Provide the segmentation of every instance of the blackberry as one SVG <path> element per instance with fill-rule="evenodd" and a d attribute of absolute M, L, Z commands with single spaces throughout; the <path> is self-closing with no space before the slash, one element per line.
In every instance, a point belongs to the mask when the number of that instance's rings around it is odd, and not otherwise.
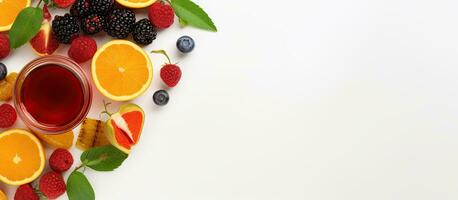
<path fill-rule="evenodd" d="M 155 28 L 153 26 L 149 19 L 143 19 L 135 23 L 135 24 L 132 32 L 134 41 L 139 44 L 146 45 L 151 44 L 156 38 L 157 32 Z"/>
<path fill-rule="evenodd" d="M 81 20 L 81 27 L 84 33 L 89 34 L 94 34 L 99 32 L 103 30 L 104 23 L 105 21 L 104 17 L 102 17 L 97 14 L 92 14 L 86 17 Z"/>
<path fill-rule="evenodd" d="M 97 14 L 103 16 L 107 15 L 113 8 L 114 2 L 113 0 L 94 0 L 90 1 L 92 2 L 91 6 L 92 6 L 91 10 L 92 14 Z"/>
<path fill-rule="evenodd" d="M 73 39 L 79 35 L 80 27 L 79 22 L 76 17 L 73 16 L 67 13 L 63 16 L 56 16 L 52 22 L 52 26 L 53 32 L 59 42 L 66 44 L 69 44 L 71 41 Z"/>
<path fill-rule="evenodd" d="M 114 9 L 106 18 L 106 21 L 104 29 L 107 34 L 111 36 L 119 39 L 123 39 L 127 37 L 131 31 L 133 26 L 134 25 L 136 20 L 134 12 L 130 10 L 126 9 L 116 8 L 118 9 Z"/>
<path fill-rule="evenodd" d="M 91 15 L 91 1 L 89 0 L 77 0 L 72 6 L 70 10 L 70 13 L 75 16 L 81 18 L 88 16 L 90 13 Z"/>

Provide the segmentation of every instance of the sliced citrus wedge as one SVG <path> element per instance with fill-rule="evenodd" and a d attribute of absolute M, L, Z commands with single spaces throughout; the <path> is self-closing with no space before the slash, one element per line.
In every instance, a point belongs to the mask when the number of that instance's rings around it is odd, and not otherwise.
<path fill-rule="evenodd" d="M 143 49 L 137 45 L 127 40 L 113 40 L 101 47 L 96 53 L 92 61 L 91 70 L 94 83 L 99 91 L 105 96 L 115 101 L 127 101 L 135 99 L 146 91 L 151 84 L 153 75 L 152 65 L 149 57 Z"/>
<path fill-rule="evenodd" d="M 68 149 L 72 147 L 73 145 L 74 135 L 73 131 L 70 131 L 65 133 L 56 135 L 49 135 L 41 133 L 35 132 L 34 131 L 35 136 L 36 136 L 45 143 L 52 147 L 57 148 L 61 148 Z"/>
<path fill-rule="evenodd" d="M 11 129 L 0 134 L 0 180 L 11 185 L 20 185 L 32 182 L 41 174 L 44 168 L 46 160 L 42 145 L 38 139 L 30 132 L 20 129 Z"/>
<path fill-rule="evenodd" d="M 116 2 L 126 7 L 131 8 L 144 8 L 149 6 L 153 4 L 157 0 L 116 0 Z"/>
<path fill-rule="evenodd" d="M 2 16 L 0 18 L 0 32 L 5 31 L 7 31 L 11 29 L 11 27 L 20 11 L 25 8 L 30 6 L 31 0 L 0 0 L 0 12 Z"/>

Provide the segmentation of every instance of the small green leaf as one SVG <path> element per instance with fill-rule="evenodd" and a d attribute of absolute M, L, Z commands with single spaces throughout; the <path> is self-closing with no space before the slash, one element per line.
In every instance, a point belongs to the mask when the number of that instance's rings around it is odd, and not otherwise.
<path fill-rule="evenodd" d="M 109 146 L 104 146 L 100 147 L 92 148 L 84 152 L 83 153 L 80 158 L 84 165 L 88 167 L 97 171 L 112 171 L 120 166 L 123 162 L 128 156 L 128 155 L 119 150 L 115 147 L 111 145 L 107 145 Z"/>
<path fill-rule="evenodd" d="M 20 12 L 15 20 L 9 33 L 10 43 L 11 48 L 17 48 L 28 42 L 31 39 L 38 33 L 41 27 L 43 19 L 43 11 L 41 8 L 27 7 Z"/>
<path fill-rule="evenodd" d="M 181 26 L 182 27 L 186 27 L 188 24 L 186 21 L 181 18 L 179 18 L 179 23 Z"/>
<path fill-rule="evenodd" d="M 67 195 L 69 199 L 70 200 L 95 200 L 95 194 L 93 188 L 84 174 L 78 171 L 73 171 L 68 178 L 67 183 Z"/>
<path fill-rule="evenodd" d="M 206 12 L 199 6 L 193 2 L 189 0 L 172 0 L 171 3 L 174 10 L 177 16 L 188 24 L 195 27 L 216 32 L 218 30 L 217 29 L 213 22 Z"/>

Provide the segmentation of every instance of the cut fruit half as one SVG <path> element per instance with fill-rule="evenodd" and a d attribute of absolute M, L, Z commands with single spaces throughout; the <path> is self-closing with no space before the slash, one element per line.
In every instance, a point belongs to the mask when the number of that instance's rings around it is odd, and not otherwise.
<path fill-rule="evenodd" d="M 97 89 L 106 97 L 116 101 L 127 101 L 135 99 L 146 91 L 151 84 L 153 75 L 153 69 L 149 57 L 143 49 L 137 45 L 127 40 L 113 40 L 101 47 L 94 56 L 91 67 L 92 76 Z"/>
<path fill-rule="evenodd" d="M 0 180 L 10 185 L 20 185 L 32 182 L 41 174 L 45 166 L 45 160 L 46 160 L 42 145 L 38 139 L 30 132 L 20 129 L 11 129 L 0 134 Z"/>
<path fill-rule="evenodd" d="M 145 115 L 143 110 L 138 106 L 134 104 L 126 104 L 121 106 L 119 112 L 112 115 L 110 119 L 107 121 L 105 134 L 112 145 L 116 147 L 120 150 L 128 154 L 129 154 L 133 146 L 137 144 L 140 138 L 141 133 L 143 128 L 144 120 Z"/>
<path fill-rule="evenodd" d="M 20 12 L 23 9 L 30 6 L 31 2 L 30 0 L 0 0 L 0 11 L 1 15 L 0 20 L 0 32 L 6 31 L 10 30 L 17 16 Z"/>
<path fill-rule="evenodd" d="M 35 53 L 40 56 L 50 55 L 54 53 L 57 49 L 59 47 L 59 43 L 55 37 L 50 24 L 46 19 L 43 23 L 41 28 L 37 35 L 29 41 L 30 44 Z"/>
<path fill-rule="evenodd" d="M 149 6 L 153 4 L 157 0 L 116 0 L 116 2 L 126 7 L 131 8 L 144 8 Z"/>

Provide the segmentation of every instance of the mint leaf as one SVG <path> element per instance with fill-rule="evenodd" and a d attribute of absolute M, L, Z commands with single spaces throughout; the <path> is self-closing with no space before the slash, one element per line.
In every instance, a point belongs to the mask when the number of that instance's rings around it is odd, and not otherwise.
<path fill-rule="evenodd" d="M 17 48 L 28 42 L 31 39 L 38 33 L 41 27 L 43 19 L 43 11 L 41 8 L 27 7 L 22 10 L 18 15 L 15 20 L 9 33 L 10 43 L 11 48 Z"/>
<path fill-rule="evenodd" d="M 68 178 L 67 183 L 67 195 L 69 199 L 70 200 L 95 200 L 95 194 L 93 188 L 84 174 L 78 171 L 73 171 Z"/>
<path fill-rule="evenodd" d="M 81 162 L 86 166 L 97 171 L 112 171 L 120 166 L 123 162 L 128 156 L 124 153 L 111 145 L 107 145 L 109 146 L 104 146 L 100 147 L 92 148 L 84 152 L 83 153 L 80 158 Z"/>
<path fill-rule="evenodd" d="M 179 24 L 183 27 L 187 26 L 188 24 L 186 21 L 181 18 L 179 18 Z"/>
<path fill-rule="evenodd" d="M 192 26 L 206 30 L 217 32 L 217 29 L 213 22 L 206 12 L 199 6 L 193 2 L 189 0 L 171 0 L 171 4 L 177 16 L 183 21 Z"/>

